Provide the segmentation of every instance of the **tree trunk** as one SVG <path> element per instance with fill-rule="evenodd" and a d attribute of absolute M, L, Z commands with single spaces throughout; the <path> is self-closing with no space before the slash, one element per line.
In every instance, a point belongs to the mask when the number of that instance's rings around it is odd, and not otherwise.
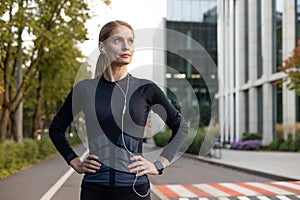
<path fill-rule="evenodd" d="M 51 119 L 52 121 L 50 114 L 47 102 L 44 103 L 45 113 L 45 121 L 44 126 L 48 128 L 50 127 Z"/>
<path fill-rule="evenodd" d="M 0 142 L 3 142 L 6 138 L 7 131 L 9 119 L 10 110 L 6 107 L 2 107 L 2 116 L 0 124 L 0 134 L 1 134 L 0 138 Z"/>
<path fill-rule="evenodd" d="M 14 141 L 18 142 L 17 128 L 15 112 L 10 112 L 10 118 L 11 128 L 10 133 L 12 134 Z"/>
<path fill-rule="evenodd" d="M 22 35 L 24 23 L 23 16 L 21 20 L 22 25 L 19 29 L 18 34 L 18 51 L 16 63 L 14 69 L 17 70 L 17 77 L 16 75 L 17 84 L 16 89 L 18 90 L 20 87 L 23 77 L 23 73 L 22 66 L 23 60 L 22 41 Z M 20 142 L 24 141 L 23 140 L 23 103 L 21 99 L 20 98 L 20 102 L 18 103 L 17 110 L 13 113 L 15 113 L 14 117 L 13 117 L 15 121 L 15 127 L 14 133 L 13 131 L 15 141 Z M 19 3 L 20 8 L 22 9 L 23 7 L 23 3 L 21 0 Z"/>
<path fill-rule="evenodd" d="M 4 64 L 4 74 L 3 72 L 4 88 L 3 98 L 2 109 L 2 115 L 0 123 L 0 141 L 4 141 L 6 137 L 8 124 L 9 120 L 9 116 L 11 109 L 11 105 L 9 104 L 10 100 L 9 93 L 10 95 L 10 80 L 9 67 L 9 63 L 11 56 L 12 52 L 12 48 L 10 44 L 9 44 L 6 50 L 6 58 Z"/>
<path fill-rule="evenodd" d="M 40 128 L 41 118 L 42 99 L 43 97 L 43 83 L 42 72 L 37 72 L 39 73 L 38 75 L 39 85 L 37 89 L 37 102 L 35 111 L 34 116 L 33 130 L 35 131 Z"/>

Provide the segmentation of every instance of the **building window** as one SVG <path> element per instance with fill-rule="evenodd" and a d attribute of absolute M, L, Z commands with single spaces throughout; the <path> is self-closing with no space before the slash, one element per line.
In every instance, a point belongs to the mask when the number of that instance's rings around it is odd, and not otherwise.
<path fill-rule="evenodd" d="M 245 60 L 245 83 L 247 83 L 249 78 L 249 66 L 248 62 L 249 64 L 248 53 L 249 47 L 248 43 L 249 39 L 248 30 L 248 0 L 245 0 L 245 5 L 244 3 L 245 7 L 245 18 L 244 22 L 245 36 L 245 50 L 244 54 Z"/>
<path fill-rule="evenodd" d="M 276 117 L 276 122 L 282 124 L 283 120 L 283 115 L 282 117 L 283 112 L 282 107 L 283 107 L 282 100 L 282 88 L 277 85 L 275 91 L 276 89 L 276 94 L 275 92 L 276 98 L 276 112 L 277 110 Z"/>
<path fill-rule="evenodd" d="M 275 33 L 275 50 L 276 62 L 274 67 L 273 72 L 278 72 L 278 66 L 282 66 L 283 57 L 282 56 L 282 24 L 283 10 L 283 6 L 284 0 L 276 0 L 275 9 L 275 17 L 274 21 Z"/>
<path fill-rule="evenodd" d="M 245 93 L 245 114 L 244 112 L 245 116 L 245 132 L 249 132 L 249 90 L 246 90 Z"/>
<path fill-rule="evenodd" d="M 257 29 L 258 27 L 257 36 L 257 56 L 258 54 L 257 60 L 258 65 L 257 72 L 257 78 L 259 79 L 262 75 L 263 71 L 262 66 L 262 17 L 261 17 L 263 12 L 262 10 L 263 6 L 262 5 L 263 1 L 259 0 L 257 0 L 257 4 L 258 8 L 257 9 Z"/>
<path fill-rule="evenodd" d="M 236 104 L 237 106 L 236 101 L 237 101 L 236 99 L 236 95 L 234 92 L 233 97 L 233 119 L 234 123 L 233 127 L 231 128 L 233 128 L 233 132 L 236 133 L 237 133 L 236 125 L 235 124 L 238 123 L 236 115 L 236 111 L 237 109 Z M 237 140 L 237 136 L 235 133 L 233 136 L 233 141 L 236 141 Z"/>
<path fill-rule="evenodd" d="M 257 89 L 258 93 L 257 98 L 257 117 L 258 129 L 258 133 L 262 134 L 263 132 L 263 91 L 262 86 L 259 86 Z"/>
<path fill-rule="evenodd" d="M 300 38 L 300 0 L 297 0 L 296 11 L 296 27 L 297 25 L 296 30 L 296 37 L 298 41 Z"/>
<path fill-rule="evenodd" d="M 273 122 L 275 125 L 273 129 L 273 140 L 275 140 L 278 134 L 282 132 L 282 130 L 283 114 L 282 96 L 282 87 L 278 86 L 279 85 L 274 85 L 273 88 Z"/>

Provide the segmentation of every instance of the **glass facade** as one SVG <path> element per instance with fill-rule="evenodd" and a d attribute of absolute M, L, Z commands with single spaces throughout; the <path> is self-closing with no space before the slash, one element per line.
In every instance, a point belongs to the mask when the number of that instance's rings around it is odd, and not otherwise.
<path fill-rule="evenodd" d="M 282 47 L 282 39 L 283 41 L 282 34 L 282 26 L 283 10 L 283 6 L 284 0 L 275 0 L 275 6 L 274 13 L 275 11 L 274 26 L 274 40 L 275 38 L 274 45 L 275 49 L 274 53 L 275 61 L 273 67 L 273 71 L 274 73 L 279 71 L 277 66 L 282 66 L 283 62 Z M 274 100 L 274 104 L 273 109 L 274 107 L 274 116 L 275 116 L 274 120 L 275 124 L 282 124 L 283 122 L 283 111 L 282 92 L 282 88 L 277 85 L 273 89 L 274 95 L 273 94 Z M 276 138 L 276 128 L 275 131 L 273 135 L 273 139 Z"/>
<path fill-rule="evenodd" d="M 249 92 L 247 89 L 245 92 L 245 106 L 244 104 L 245 108 L 245 132 L 249 132 L 249 120 L 250 122 L 249 117 Z"/>
<path fill-rule="evenodd" d="M 248 65 L 249 61 L 248 57 L 249 49 L 249 45 L 248 28 L 248 0 L 245 0 L 245 5 L 244 3 L 245 9 L 244 7 L 245 13 L 245 18 L 244 22 L 245 34 L 246 32 L 245 37 L 245 49 L 244 53 L 245 61 L 245 78 L 244 76 L 245 83 L 248 82 L 249 78 L 249 63 Z"/>
<path fill-rule="evenodd" d="M 257 9 L 257 37 L 257 53 L 258 57 L 257 64 L 258 64 L 257 69 L 257 76 L 258 80 L 262 75 L 263 74 L 262 59 L 262 17 L 263 9 L 264 9 L 262 5 L 263 1 L 259 1 L 261 2 L 257 4 L 258 8 Z"/>
<path fill-rule="evenodd" d="M 257 129 L 259 134 L 262 134 L 263 132 L 263 90 L 262 86 L 259 86 L 257 89 L 258 93 L 257 94 Z"/>
<path fill-rule="evenodd" d="M 300 0 L 296 0 L 296 20 L 297 26 L 296 37 L 298 41 L 300 38 Z"/>
<path fill-rule="evenodd" d="M 283 113 L 282 104 L 282 87 L 281 87 L 277 85 L 276 84 L 274 91 L 276 102 L 274 103 L 276 103 L 274 107 L 276 112 L 276 122 L 281 124 L 283 122 L 283 118 L 282 113 Z"/>
<path fill-rule="evenodd" d="M 277 72 L 278 70 L 278 66 L 282 66 L 283 59 L 282 54 L 282 26 L 283 4 L 283 0 L 276 0 L 276 3 L 275 8 L 276 6 L 275 13 L 275 21 L 274 25 L 275 29 L 275 51 L 276 61 L 273 72 Z"/>
<path fill-rule="evenodd" d="M 166 24 L 167 28 L 183 34 L 187 36 L 185 41 L 176 41 L 175 33 L 167 32 L 166 38 L 167 46 L 170 47 L 176 45 L 176 52 L 167 52 L 167 66 L 169 66 L 177 72 L 175 72 L 168 68 L 166 75 L 167 86 L 171 89 L 167 91 L 168 98 L 172 101 L 174 106 L 180 109 L 180 105 L 175 96 L 186 96 L 187 98 L 186 102 L 190 103 L 193 105 L 200 105 L 201 125 L 206 125 L 209 123 L 211 115 L 211 102 L 210 97 L 217 93 L 217 73 L 215 68 L 206 65 L 201 58 L 203 54 L 193 47 L 192 39 L 202 46 L 208 53 L 217 66 L 217 0 L 169 0 L 167 6 L 167 17 Z M 192 87 L 199 102 L 189 102 L 189 95 L 183 83 L 187 80 Z M 196 70 L 195 66 L 201 66 L 205 71 L 205 75 L 209 74 L 210 81 L 209 83 L 205 82 L 198 70 Z M 209 91 L 215 93 L 210 95 Z M 184 54 L 184 58 L 180 56 Z"/>
<path fill-rule="evenodd" d="M 217 20 L 217 8 L 216 10 L 217 1 L 215 0 L 168 0 L 167 3 L 167 21 L 171 21 L 192 22 L 208 22 L 215 23 Z"/>

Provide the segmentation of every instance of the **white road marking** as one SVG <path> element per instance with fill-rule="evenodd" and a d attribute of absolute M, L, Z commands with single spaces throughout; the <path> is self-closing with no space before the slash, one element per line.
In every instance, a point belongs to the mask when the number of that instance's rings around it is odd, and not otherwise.
<path fill-rule="evenodd" d="M 295 189 L 300 190 L 300 185 L 292 184 L 294 183 L 284 182 L 271 182 L 275 184 L 284 186 Z"/>
<path fill-rule="evenodd" d="M 276 194 L 283 195 L 284 195 L 295 194 L 293 193 L 288 191 L 275 187 L 265 184 L 262 183 L 252 182 L 251 183 L 247 183 L 247 184 L 261 188 L 272 192 Z"/>
<path fill-rule="evenodd" d="M 265 196 L 257 196 L 256 198 L 260 199 L 261 200 L 271 200 L 271 199 Z"/>
<path fill-rule="evenodd" d="M 178 185 L 167 185 L 168 189 L 169 188 L 179 195 L 183 197 L 198 197 L 198 195 L 197 195 L 183 187 L 184 186 Z"/>
<path fill-rule="evenodd" d="M 211 186 L 208 184 L 194 184 L 194 186 L 202 190 L 203 191 L 212 195 L 215 197 L 226 196 L 231 196 L 231 195 L 220 190 L 216 188 Z"/>
<path fill-rule="evenodd" d="M 245 195 L 246 196 L 248 196 L 261 195 L 261 194 L 255 191 L 239 185 L 232 183 L 220 183 L 220 185 L 222 185 L 234 190 Z"/>
<path fill-rule="evenodd" d="M 57 182 L 53 184 L 53 186 L 39 199 L 42 200 L 50 200 L 61 187 L 71 175 L 75 172 L 73 168 L 70 168 Z M 88 155 L 88 151 L 86 151 L 81 155 L 80 159 L 82 159 Z"/>
<path fill-rule="evenodd" d="M 275 197 L 279 199 L 282 200 L 291 200 L 291 199 L 285 196 L 284 196 L 279 195 Z"/>
<path fill-rule="evenodd" d="M 250 200 L 248 197 L 244 196 L 237 196 L 238 199 L 243 200 Z"/>

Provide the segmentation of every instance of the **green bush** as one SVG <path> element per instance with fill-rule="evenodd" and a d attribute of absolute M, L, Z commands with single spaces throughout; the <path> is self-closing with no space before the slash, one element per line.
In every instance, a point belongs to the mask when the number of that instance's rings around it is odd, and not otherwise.
<path fill-rule="evenodd" d="M 75 145 L 81 144 L 82 142 L 78 134 L 74 134 L 73 137 L 68 136 L 67 138 L 70 144 L 70 145 L 74 146 Z"/>
<path fill-rule="evenodd" d="M 39 150 L 38 159 L 42 159 L 50 155 L 55 153 L 56 151 L 55 147 L 49 137 L 44 137 L 39 141 L 38 142 L 38 148 Z"/>
<path fill-rule="evenodd" d="M 21 169 L 25 167 L 36 163 L 52 155 L 54 155 L 57 151 L 49 137 L 46 134 L 40 141 L 29 139 L 24 139 L 23 143 L 19 143 L 12 141 L 6 141 L 0 144 L 0 179 L 12 174 Z M 75 145 L 81 143 L 79 136 L 76 134 L 71 138 L 67 137 L 71 145 Z"/>
<path fill-rule="evenodd" d="M 294 139 L 292 134 L 288 134 L 288 138 L 286 140 L 284 139 L 282 134 L 277 134 L 277 136 L 276 140 L 272 142 L 268 145 L 266 149 L 270 150 L 281 151 L 300 151 L 300 133 L 297 133 Z"/>
<path fill-rule="evenodd" d="M 16 143 L 12 141 L 5 141 L 4 143 L 0 144 L 1 148 L 0 146 L 2 156 L 0 158 L 0 178 L 4 176 L 6 176 L 10 174 L 10 173 L 20 169 L 22 166 L 24 161 L 23 158 L 24 152 L 23 154 L 24 144 L 22 143 Z"/>
<path fill-rule="evenodd" d="M 24 160 L 25 160 L 29 163 L 36 163 L 38 161 L 39 147 L 37 141 L 34 141 L 30 139 L 25 139 L 23 143 L 24 145 L 23 156 Z"/>
<path fill-rule="evenodd" d="M 284 140 L 284 142 L 282 142 L 279 146 L 278 150 L 283 151 L 290 151 L 292 150 L 291 145 L 293 141 L 293 137 L 292 134 L 288 134 L 288 136 L 287 140 Z"/>
<path fill-rule="evenodd" d="M 296 151 L 300 152 L 300 133 L 297 133 L 295 136 L 295 138 L 291 144 L 291 149 L 294 151 Z"/>
<path fill-rule="evenodd" d="M 202 144 L 204 140 L 205 134 L 205 132 L 201 129 L 199 129 L 192 143 L 186 151 L 186 153 L 195 154 L 193 155 L 198 155 Z M 156 145 L 156 146 L 160 147 L 164 147 L 168 143 L 169 139 L 171 136 L 171 132 L 170 130 L 166 130 L 168 131 L 161 132 L 155 135 L 154 137 L 154 141 Z"/>
<path fill-rule="evenodd" d="M 171 131 L 169 130 L 161 132 L 160 132 L 153 136 L 155 137 L 153 138 L 156 145 L 156 146 L 161 147 L 165 147 L 163 146 L 167 145 L 168 142 L 170 137 L 171 137 Z"/>
<path fill-rule="evenodd" d="M 186 153 L 195 154 L 193 155 L 198 155 L 200 151 L 201 146 L 203 143 L 205 136 L 205 132 L 201 129 L 199 129 L 192 143 L 186 151 Z"/>
<path fill-rule="evenodd" d="M 242 134 L 242 141 L 253 140 L 262 140 L 262 135 L 258 133 L 248 133 L 246 132 Z"/>

